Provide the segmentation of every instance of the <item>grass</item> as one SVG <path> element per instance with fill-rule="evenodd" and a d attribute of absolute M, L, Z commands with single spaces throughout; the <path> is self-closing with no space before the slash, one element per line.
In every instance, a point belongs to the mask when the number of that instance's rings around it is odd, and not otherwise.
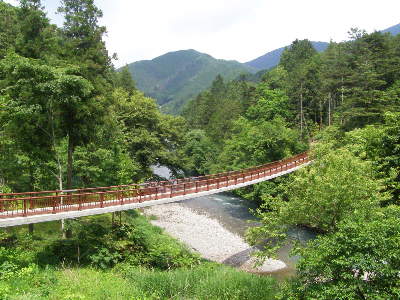
<path fill-rule="evenodd" d="M 91 299 L 95 300 L 99 299 L 244 299 L 272 299 L 276 291 L 275 281 L 269 277 L 246 273 L 232 268 L 211 263 L 205 263 L 192 269 L 179 269 L 166 271 L 152 270 L 139 267 L 123 266 L 123 271 L 121 268 L 110 270 L 101 270 L 90 268 L 80 268 L 53 270 L 41 270 L 32 277 L 14 279 L 6 285 L 2 282 L 3 286 L 8 286 L 8 292 L 3 293 L 3 299 L 61 299 L 76 300 Z"/>
<path fill-rule="evenodd" d="M 48 253 L 48 247 L 60 243 L 59 222 L 52 222 L 35 225 L 34 236 L 28 236 L 26 227 L 13 228 L 2 234 L 17 240 L 5 246 L 0 244 L 0 275 L 0 299 L 66 299 L 70 300 L 93 299 L 272 299 L 277 289 L 276 281 L 270 277 L 246 273 L 233 268 L 197 259 L 196 255 L 192 254 L 178 241 L 163 233 L 161 229 L 150 224 L 146 218 L 132 212 L 124 215 L 123 223 L 135 229 L 128 233 L 134 237 L 118 239 L 116 235 L 110 235 L 105 237 L 117 239 L 110 244 L 118 244 L 119 248 L 109 250 L 124 253 L 125 259 L 117 262 L 114 267 L 100 268 L 90 264 L 63 263 L 60 259 L 56 260 L 52 257 L 48 257 L 49 264 L 38 263 L 38 256 Z M 82 219 L 79 228 L 86 230 L 95 224 L 103 224 L 107 230 L 111 229 L 110 214 Z M 131 251 L 127 256 L 126 250 Z"/>

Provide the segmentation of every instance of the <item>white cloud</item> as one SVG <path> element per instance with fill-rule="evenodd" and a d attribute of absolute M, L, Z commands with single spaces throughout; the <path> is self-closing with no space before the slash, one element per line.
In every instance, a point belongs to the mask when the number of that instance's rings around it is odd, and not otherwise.
<path fill-rule="evenodd" d="M 330 40 L 341 41 L 347 38 L 347 31 L 352 27 L 358 27 L 370 31 L 382 29 L 399 23 L 400 0 L 340 0 L 332 1 L 310 0 L 283 0 L 279 1 L 263 0 L 152 0 L 140 1 L 118 0 L 95 0 L 96 4 L 103 10 L 104 16 L 101 22 L 109 29 L 106 41 L 110 53 L 116 52 L 120 59 L 116 64 L 117 66 L 143 59 L 151 59 L 166 52 L 184 49 L 195 49 L 209 54 L 217 58 L 232 59 L 244 62 L 255 58 L 277 48 L 290 44 L 296 38 L 307 38 L 311 40 L 326 41 Z M 56 24 L 61 24 L 60 16 L 53 15 L 59 0 L 42 0 L 49 11 L 49 16 Z"/>

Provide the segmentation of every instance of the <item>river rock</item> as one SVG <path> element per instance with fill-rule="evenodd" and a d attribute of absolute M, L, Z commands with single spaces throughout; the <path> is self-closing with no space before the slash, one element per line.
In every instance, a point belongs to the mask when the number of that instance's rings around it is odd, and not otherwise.
<path fill-rule="evenodd" d="M 255 258 L 250 255 L 255 249 L 245 242 L 242 237 L 229 231 L 225 228 L 216 220 L 202 214 L 199 214 L 189 208 L 177 203 L 170 203 L 146 208 L 144 211 L 146 215 L 153 215 L 157 217 L 157 220 L 151 220 L 152 224 L 161 227 L 168 233 L 199 253 L 204 258 L 213 261 L 230 265 L 247 271 L 256 272 L 272 272 L 286 268 L 286 264 L 282 260 L 268 259 L 260 266 L 255 267 Z"/>

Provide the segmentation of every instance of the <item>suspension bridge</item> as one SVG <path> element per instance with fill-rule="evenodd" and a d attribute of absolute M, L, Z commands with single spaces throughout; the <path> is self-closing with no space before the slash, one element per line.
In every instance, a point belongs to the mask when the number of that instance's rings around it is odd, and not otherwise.
<path fill-rule="evenodd" d="M 0 194 L 0 227 L 5 227 L 81 217 L 133 209 L 149 206 L 179 201 L 232 190 L 265 181 L 293 172 L 310 163 L 308 152 L 282 160 L 246 169 L 203 176 L 140 184 L 123 185 L 58 191 L 47 191 L 20 193 L 7 193 Z"/>

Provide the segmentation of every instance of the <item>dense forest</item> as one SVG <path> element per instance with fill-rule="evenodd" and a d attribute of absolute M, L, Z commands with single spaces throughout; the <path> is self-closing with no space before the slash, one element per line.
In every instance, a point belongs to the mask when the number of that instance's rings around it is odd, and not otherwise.
<path fill-rule="evenodd" d="M 319 54 L 308 40 L 296 40 L 283 52 L 279 65 L 264 74 L 260 83 L 247 82 L 245 78 L 225 83 L 222 77 L 217 77 L 209 90 L 200 94 L 185 107 L 183 114 L 191 127 L 194 140 L 185 153 L 194 161 L 191 169 L 199 173 L 238 169 L 284 158 L 310 148 L 315 161 L 311 166 L 295 174 L 235 191 L 239 195 L 260 205 L 256 213 L 264 225 L 249 229 L 248 240 L 264 249 L 257 254 L 262 258 L 273 256 L 286 239 L 288 230 L 294 226 L 303 226 L 312 229 L 319 234 L 317 239 L 293 251 L 302 256 L 297 269 L 297 276 L 282 289 L 279 297 L 283 299 L 397 299 L 399 295 L 400 252 L 397 246 L 400 235 L 399 184 L 400 176 L 400 37 L 378 32 L 368 34 L 362 30 L 351 29 L 349 42 L 331 43 L 325 51 Z"/>
<path fill-rule="evenodd" d="M 259 260 L 274 256 L 293 226 L 305 227 L 317 232 L 317 238 L 305 245 L 296 245 L 293 252 L 301 256 L 295 277 L 280 284 L 268 276 L 249 274 L 205 261 L 156 227 L 138 212 L 130 211 L 120 215 L 119 223 L 111 214 L 69 221 L 65 227 L 74 234 L 61 238 L 58 222 L 40 224 L 30 235 L 23 226 L 0 231 L 0 299 L 172 299 L 191 298 L 206 299 L 400 299 L 400 207 L 400 36 L 352 29 L 346 42 L 330 44 L 324 52 L 318 53 L 309 40 L 297 40 L 284 50 L 278 66 L 265 72 L 260 82 L 249 82 L 244 75 L 230 82 L 218 75 L 208 90 L 202 92 L 184 107 L 181 117 L 162 114 L 156 102 L 139 91 L 127 67 L 116 72 L 103 40 L 106 29 L 97 23 L 103 14 L 91 0 L 62 0 L 59 10 L 65 21 L 61 28 L 51 24 L 39 0 L 21 0 L 18 8 L 0 1 L 0 193 L 117 185 L 154 179 L 151 167 L 155 165 L 168 166 L 175 176 L 189 176 L 244 168 L 282 159 L 310 149 L 314 163 L 294 174 L 235 191 L 240 196 L 259 205 L 255 212 L 261 222 L 247 233 L 248 241 L 260 247 Z"/>

